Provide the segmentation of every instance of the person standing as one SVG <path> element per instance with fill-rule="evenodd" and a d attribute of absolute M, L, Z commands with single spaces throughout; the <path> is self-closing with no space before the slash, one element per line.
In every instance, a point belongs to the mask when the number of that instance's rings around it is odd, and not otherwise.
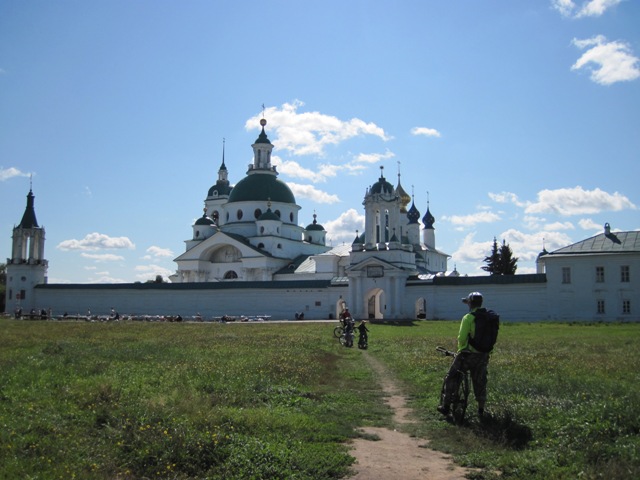
<path fill-rule="evenodd" d="M 497 336 L 497 315 L 482 308 L 483 298 L 481 292 L 471 292 L 461 301 L 469 307 L 469 312 L 462 317 L 457 340 L 457 353 L 444 379 L 444 392 L 441 402 L 437 409 L 441 414 L 448 416 L 450 412 L 451 399 L 452 393 L 458 389 L 462 377 L 459 372 L 470 371 L 474 393 L 478 406 L 478 415 L 482 416 L 484 412 L 487 393 L 487 374 L 490 352 Z M 485 345 L 481 346 L 476 338 L 476 334 L 480 335 L 476 330 L 476 317 L 486 318 L 487 315 L 495 315 L 496 319 L 495 333 L 489 347 Z M 483 337 L 486 332 L 482 332 Z"/>

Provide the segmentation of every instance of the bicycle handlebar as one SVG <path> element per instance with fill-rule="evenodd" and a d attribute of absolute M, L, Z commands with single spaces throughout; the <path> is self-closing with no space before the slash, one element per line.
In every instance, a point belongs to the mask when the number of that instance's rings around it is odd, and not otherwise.
<path fill-rule="evenodd" d="M 438 346 L 437 345 L 436 350 L 444 355 L 449 356 L 454 356 L 454 358 L 457 354 L 458 353 L 448 350 L 442 346 Z"/>

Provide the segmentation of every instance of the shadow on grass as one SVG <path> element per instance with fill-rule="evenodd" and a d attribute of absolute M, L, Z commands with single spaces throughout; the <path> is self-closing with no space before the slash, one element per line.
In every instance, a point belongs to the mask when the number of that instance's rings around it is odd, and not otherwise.
<path fill-rule="evenodd" d="M 477 420 L 472 422 L 469 426 L 476 434 L 490 439 L 495 442 L 508 448 L 519 450 L 526 447 L 533 437 L 532 430 L 527 426 L 516 421 L 509 412 L 504 412 L 498 415 L 494 415 L 487 413 Z"/>

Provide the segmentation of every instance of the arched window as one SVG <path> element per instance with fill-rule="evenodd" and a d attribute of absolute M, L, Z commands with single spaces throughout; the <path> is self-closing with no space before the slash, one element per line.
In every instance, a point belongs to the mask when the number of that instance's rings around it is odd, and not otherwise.
<path fill-rule="evenodd" d="M 237 273 L 235 271 L 231 270 L 232 271 L 227 271 L 224 275 L 224 279 L 228 280 L 231 279 L 237 279 L 238 277 Z"/>
<path fill-rule="evenodd" d="M 281 214 L 280 210 L 275 210 L 275 212 L 274 212 L 277 217 L 280 218 L 281 218 Z"/>
<path fill-rule="evenodd" d="M 294 218 L 294 215 L 292 211 L 289 216 L 291 222 L 293 222 Z"/>
<path fill-rule="evenodd" d="M 238 209 L 237 214 L 237 219 L 240 220 L 243 218 L 243 213 L 241 209 Z"/>
<path fill-rule="evenodd" d="M 262 214 L 262 212 L 260 208 L 256 208 L 254 212 L 254 216 L 257 220 Z"/>
<path fill-rule="evenodd" d="M 262 249 L 264 248 L 264 244 L 263 243 L 259 243 L 258 246 L 258 248 Z"/>
<path fill-rule="evenodd" d="M 260 233 L 263 234 L 264 234 L 265 228 L 264 230 L 264 226 L 261 226 L 260 229 Z"/>

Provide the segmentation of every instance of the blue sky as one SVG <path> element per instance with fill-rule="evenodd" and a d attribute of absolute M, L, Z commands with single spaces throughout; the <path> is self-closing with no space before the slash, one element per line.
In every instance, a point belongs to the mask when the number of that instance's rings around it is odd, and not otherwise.
<path fill-rule="evenodd" d="M 21 219 L 32 176 L 38 222 L 45 227 L 50 282 L 138 282 L 171 274 L 198 217 L 209 187 L 215 183 L 225 141 L 225 159 L 232 184 L 244 177 L 259 130 L 263 104 L 280 176 L 294 190 L 303 226 L 311 222 L 315 211 L 333 246 L 352 241 L 364 222 L 362 201 L 367 187 L 376 182 L 384 165 L 384 176 L 395 185 L 398 176 L 423 216 L 428 204 L 435 217 L 437 248 L 451 255 L 450 267 L 468 275 L 480 274 L 494 237 L 507 242 L 519 259 L 518 273 L 533 273 L 535 258 L 544 245 L 550 251 L 601 232 L 606 221 L 615 230 L 640 230 L 638 181 L 640 137 L 640 2 L 630 0 L 376 1 L 160 1 L 0 1 L 0 231 L 0 257 L 11 255 L 11 230 Z"/>

